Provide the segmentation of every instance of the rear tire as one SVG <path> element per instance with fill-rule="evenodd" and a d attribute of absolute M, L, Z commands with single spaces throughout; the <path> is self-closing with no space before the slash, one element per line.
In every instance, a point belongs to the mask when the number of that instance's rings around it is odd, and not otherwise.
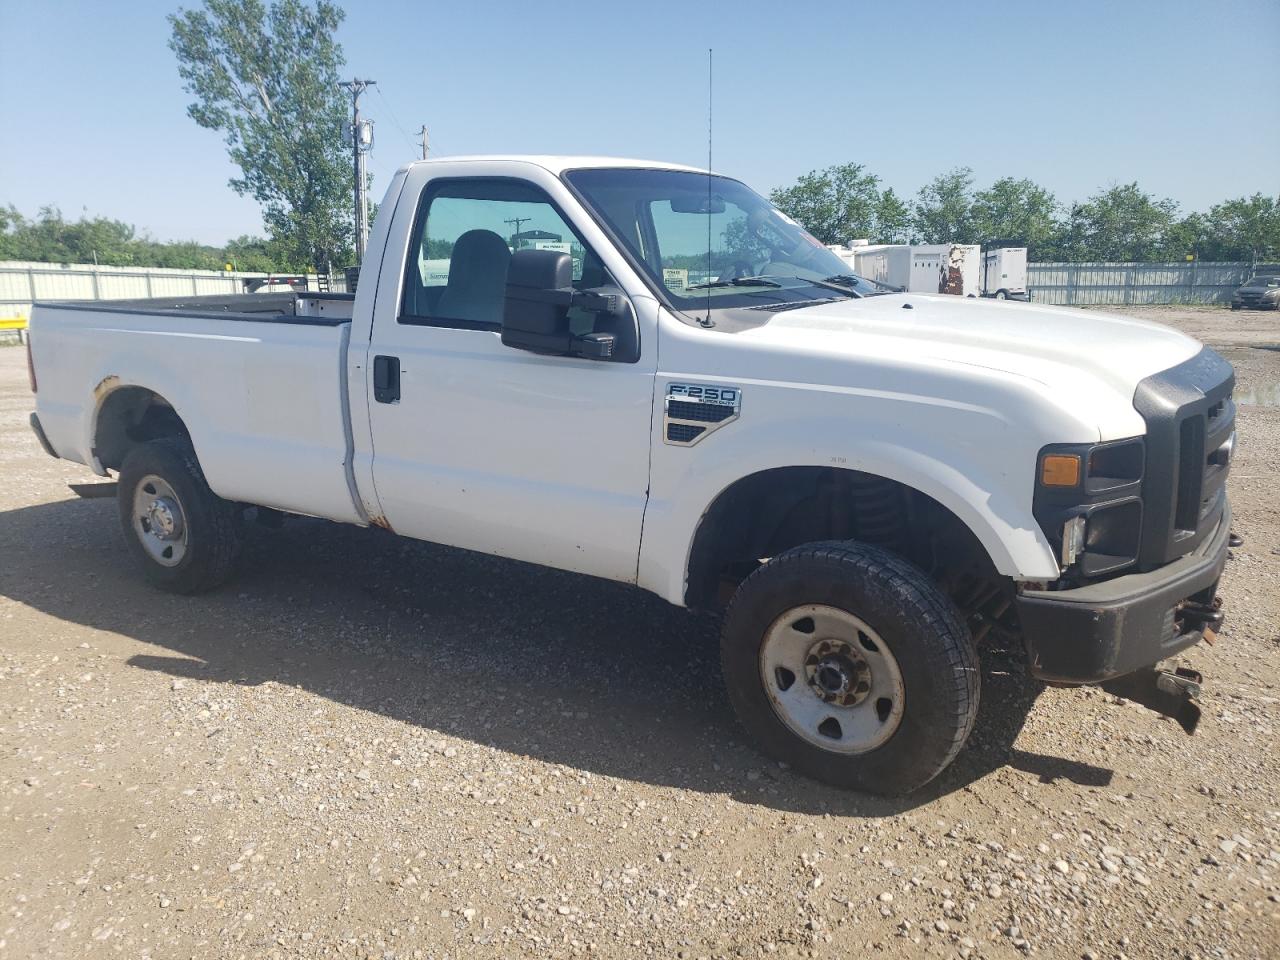
<path fill-rule="evenodd" d="M 136 445 L 126 456 L 119 472 L 118 505 L 123 532 L 131 553 L 139 563 L 146 579 L 153 585 L 172 593 L 193 594 L 211 590 L 226 582 L 234 572 L 241 547 L 241 512 L 238 506 L 215 495 L 208 486 L 191 445 L 185 440 L 166 438 Z"/>
<path fill-rule="evenodd" d="M 994 296 L 995 299 L 1000 300 L 1005 300 L 1009 297 L 1006 291 L 1002 289 L 997 291 Z"/>
<path fill-rule="evenodd" d="M 972 638 L 951 601 L 921 570 L 893 553 L 859 542 L 823 542 L 803 545 L 783 553 L 756 570 L 739 587 L 726 613 L 721 643 L 722 665 L 730 699 L 740 722 L 764 752 L 815 779 L 837 786 L 878 794 L 904 794 L 927 784 L 953 760 L 972 730 L 978 707 L 980 676 Z"/>

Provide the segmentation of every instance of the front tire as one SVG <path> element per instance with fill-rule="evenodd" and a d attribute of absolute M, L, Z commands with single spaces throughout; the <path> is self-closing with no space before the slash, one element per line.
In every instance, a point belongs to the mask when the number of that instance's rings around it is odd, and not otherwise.
<path fill-rule="evenodd" d="M 218 497 L 210 490 L 191 445 L 183 440 L 166 438 L 136 445 L 125 457 L 118 478 L 118 505 L 123 532 L 130 551 L 140 565 L 145 578 L 153 585 L 173 593 L 191 594 L 209 591 L 226 582 L 233 575 L 241 547 L 241 518 L 238 506 Z"/>
<path fill-rule="evenodd" d="M 768 561 L 740 585 L 726 613 L 721 643 L 722 665 L 730 700 L 740 721 L 764 752 L 813 778 L 840 787 L 881 794 L 903 794 L 925 785 L 952 761 L 970 734 L 978 709 L 980 676 L 972 638 L 952 603 L 924 573 L 902 558 L 875 546 L 854 542 L 826 542 L 801 545 Z"/>

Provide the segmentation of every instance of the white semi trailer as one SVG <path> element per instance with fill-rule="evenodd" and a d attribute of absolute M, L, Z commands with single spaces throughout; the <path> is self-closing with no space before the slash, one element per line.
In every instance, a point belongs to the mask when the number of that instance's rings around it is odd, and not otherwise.
<path fill-rule="evenodd" d="M 869 244 L 856 240 L 847 247 L 831 247 L 858 275 L 912 293 L 939 293 L 975 297 L 981 295 L 981 249 L 978 245 L 956 244 L 911 245 L 905 244 Z"/>
<path fill-rule="evenodd" d="M 1027 285 L 1027 247 L 1007 247 L 987 251 L 982 257 L 982 296 L 998 299 L 1030 300 Z"/>

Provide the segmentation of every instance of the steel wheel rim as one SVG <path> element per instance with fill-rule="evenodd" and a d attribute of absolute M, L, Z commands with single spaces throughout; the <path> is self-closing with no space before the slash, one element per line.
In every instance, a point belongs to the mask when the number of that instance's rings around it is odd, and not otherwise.
<path fill-rule="evenodd" d="M 185 556 L 188 548 L 188 532 L 185 514 L 178 496 L 169 483 L 157 475 L 146 475 L 135 486 L 132 515 L 132 525 L 137 538 L 150 557 L 158 563 L 167 567 L 177 566 Z"/>
<path fill-rule="evenodd" d="M 881 636 L 861 619 L 837 607 L 813 604 L 794 607 L 777 618 L 765 633 L 759 656 L 760 677 L 776 714 L 791 731 L 810 744 L 833 753 L 848 755 L 869 752 L 886 742 L 899 728 L 903 714 L 905 690 L 898 662 Z"/>

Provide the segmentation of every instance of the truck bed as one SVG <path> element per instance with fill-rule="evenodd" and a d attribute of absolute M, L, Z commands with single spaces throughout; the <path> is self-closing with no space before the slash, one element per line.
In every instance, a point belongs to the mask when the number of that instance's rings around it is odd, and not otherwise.
<path fill-rule="evenodd" d="M 187 429 L 210 487 L 226 499 L 350 522 L 363 522 L 363 512 L 356 506 L 351 471 L 352 444 L 346 366 L 353 295 L 282 293 L 35 304 L 31 320 L 31 351 L 38 376 L 37 413 L 48 439 L 61 457 L 87 464 L 102 474 L 120 465 L 111 461 L 109 438 L 104 439 L 102 424 L 118 421 L 120 409 L 135 410 L 143 393 L 172 408 Z"/>

